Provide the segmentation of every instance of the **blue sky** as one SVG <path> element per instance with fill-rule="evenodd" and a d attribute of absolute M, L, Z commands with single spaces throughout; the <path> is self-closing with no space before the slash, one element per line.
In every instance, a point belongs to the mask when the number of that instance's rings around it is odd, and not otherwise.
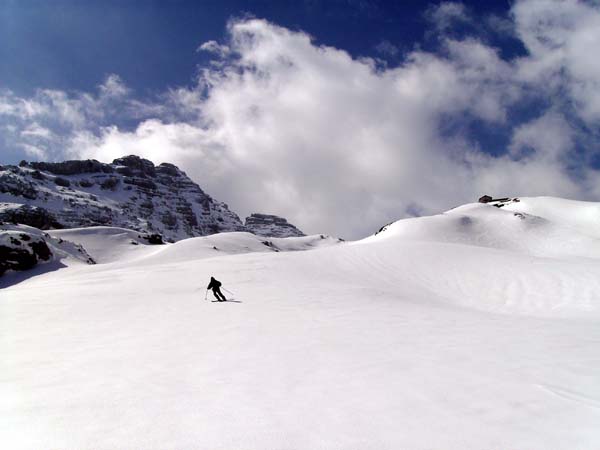
<path fill-rule="evenodd" d="M 177 163 L 212 196 L 227 203 L 242 216 L 256 211 L 283 215 L 308 232 L 325 232 L 346 237 L 362 237 L 390 220 L 436 212 L 476 199 L 480 195 L 551 195 L 588 200 L 600 200 L 600 60 L 595 56 L 600 45 L 600 7 L 597 2 L 570 0 L 519 0 L 512 2 L 388 2 L 363 0 L 286 2 L 86 1 L 3 1 L 0 8 L 0 163 L 92 157 L 104 161 L 132 153 L 160 162 Z"/>
<path fill-rule="evenodd" d="M 0 6 L 0 79 L 2 86 L 22 95 L 30 94 L 37 88 L 92 90 L 108 74 L 115 73 L 141 94 L 190 83 L 195 75 L 196 66 L 208 62 L 208 56 L 195 51 L 204 41 L 224 39 L 226 22 L 232 18 L 251 16 L 263 18 L 293 30 L 303 30 L 315 38 L 315 42 L 346 50 L 354 56 L 376 56 L 395 64 L 417 44 L 428 47 L 435 45 L 435 39 L 427 39 L 426 2 L 414 0 L 398 2 L 355 0 L 258 1 L 112 0 L 3 0 Z M 464 3 L 476 14 L 507 15 L 509 8 L 509 1 L 480 1 Z M 494 36 L 494 42 L 506 52 L 512 53 L 520 49 L 517 40 Z"/>

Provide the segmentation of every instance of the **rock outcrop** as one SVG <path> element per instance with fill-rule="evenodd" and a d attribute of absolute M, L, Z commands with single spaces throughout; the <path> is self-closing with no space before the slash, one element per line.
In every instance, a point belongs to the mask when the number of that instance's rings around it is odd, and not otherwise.
<path fill-rule="evenodd" d="M 150 161 L 134 155 L 116 159 L 109 165 L 95 160 L 79 161 L 68 161 L 56 163 L 22 161 L 19 166 L 0 166 L 0 202 L 27 205 L 27 209 L 11 213 L 1 220 L 14 223 L 14 217 L 20 217 L 16 221 L 44 228 L 65 228 L 95 226 L 114 226 L 127 228 L 149 234 L 160 234 L 168 241 L 229 231 L 247 231 L 238 216 L 224 203 L 216 201 L 207 194 L 182 171 L 174 165 L 165 163 L 156 166 Z M 41 216 L 34 220 L 35 213 Z"/>
<path fill-rule="evenodd" d="M 47 261 L 52 257 L 52 253 L 43 239 L 26 233 L 14 232 L 0 232 L 0 277 L 8 270 L 22 271 L 30 269 L 37 265 L 38 261 Z"/>
<path fill-rule="evenodd" d="M 25 204 L 12 204 L 0 203 L 0 221 L 16 224 L 23 224 L 43 230 L 54 229 L 59 229 L 63 227 L 58 221 L 55 216 L 44 208 L 40 207 L 32 206 Z"/>
<path fill-rule="evenodd" d="M 66 257 L 70 257 L 84 263 L 95 264 L 95 262 L 89 255 L 82 246 L 60 239 L 54 238 L 38 229 L 23 225 L 1 224 L 0 229 L 0 277 L 8 271 L 23 271 L 31 269 L 39 264 L 51 262 Z"/>
<path fill-rule="evenodd" d="M 256 235 L 267 237 L 278 237 L 282 238 L 287 237 L 298 237 L 305 236 L 305 234 L 285 219 L 275 215 L 271 215 L 255 213 L 245 219 L 245 225 L 248 230 Z"/>
<path fill-rule="evenodd" d="M 518 203 L 518 199 L 513 199 L 508 197 L 498 198 L 492 198 L 492 197 L 488 195 L 484 195 L 478 199 L 479 204 L 480 203 L 493 203 L 495 207 L 499 204 L 503 204 L 510 201 L 517 201 Z"/>

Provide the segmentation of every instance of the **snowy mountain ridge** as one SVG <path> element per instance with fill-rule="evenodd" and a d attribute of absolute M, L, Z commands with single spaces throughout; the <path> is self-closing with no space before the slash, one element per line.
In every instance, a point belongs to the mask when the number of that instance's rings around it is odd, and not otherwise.
<path fill-rule="evenodd" d="M 158 233 L 169 241 L 230 231 L 248 231 L 236 214 L 229 209 L 227 204 L 215 200 L 207 194 L 181 170 L 172 164 L 164 163 L 156 166 L 150 161 L 133 155 L 115 159 L 110 165 L 93 160 L 53 163 L 24 161 L 18 166 L 0 166 L 0 220 L 32 224 L 41 228 L 68 228 L 94 226 L 109 226 L 125 228 L 147 233 Z M 279 229 L 275 226 L 271 230 L 274 237 L 287 237 L 286 228 Z"/>
<path fill-rule="evenodd" d="M 390 240 L 442 242 L 492 248 L 538 256 L 553 257 L 577 256 L 581 257 L 600 258 L 600 203 L 579 201 L 549 197 L 520 197 L 497 203 L 478 203 L 466 204 L 437 215 L 403 219 L 387 225 L 373 236 L 366 238 L 365 242 Z"/>

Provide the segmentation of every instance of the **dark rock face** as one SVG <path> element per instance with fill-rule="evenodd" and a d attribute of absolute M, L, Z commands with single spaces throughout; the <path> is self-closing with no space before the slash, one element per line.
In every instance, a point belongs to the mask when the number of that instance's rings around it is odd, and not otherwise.
<path fill-rule="evenodd" d="M 94 186 L 94 183 L 86 179 L 83 179 L 79 181 L 79 186 L 83 187 L 84 188 L 88 188 Z"/>
<path fill-rule="evenodd" d="M 44 180 L 45 178 L 45 177 L 42 173 L 37 170 L 33 170 L 35 171 L 31 172 L 31 177 L 38 180 Z"/>
<path fill-rule="evenodd" d="M 151 161 L 135 156 L 126 156 L 114 160 L 112 164 L 104 164 L 95 160 L 81 161 L 68 161 L 60 163 L 22 162 L 19 167 L 6 165 L 0 169 L 0 193 L 7 194 L 1 197 L 3 201 L 41 207 L 51 214 L 55 219 L 54 227 L 81 227 L 102 225 L 128 228 L 147 234 L 161 234 L 164 240 L 169 241 L 227 231 L 247 231 L 238 216 L 229 210 L 226 204 L 216 201 L 208 195 L 182 171 L 174 165 L 166 163 L 155 166 Z M 36 223 L 43 228 L 48 228 L 48 224 Z M 28 219 L 27 224 L 35 223 Z"/>
<path fill-rule="evenodd" d="M 37 191 L 32 183 L 21 177 L 9 169 L 0 173 L 0 193 L 7 193 L 15 196 L 19 196 L 29 200 L 33 200 L 37 198 Z"/>
<path fill-rule="evenodd" d="M 134 155 L 124 157 L 113 160 L 112 166 L 123 166 L 129 168 L 132 174 L 137 174 L 144 175 L 155 176 L 156 172 L 154 164 L 150 161 L 139 157 Z"/>
<path fill-rule="evenodd" d="M 150 234 L 142 237 L 151 245 L 163 245 L 165 244 L 161 235 L 159 234 Z"/>
<path fill-rule="evenodd" d="M 52 257 L 52 253 L 44 240 L 36 236 L 32 236 L 25 233 L 16 234 L 13 233 L 0 237 L 0 277 L 8 270 L 22 271 L 31 269 L 36 266 L 39 261 L 47 261 Z"/>
<path fill-rule="evenodd" d="M 114 177 L 110 177 L 106 179 L 100 184 L 101 189 L 106 190 L 114 190 L 118 184 L 119 183 L 119 179 Z"/>
<path fill-rule="evenodd" d="M 485 195 L 479 198 L 479 203 L 491 203 L 496 207 L 501 208 L 506 204 L 510 203 L 511 202 L 517 202 L 521 201 L 517 198 L 511 198 L 507 197 L 501 198 L 493 198 L 489 195 Z"/>
<path fill-rule="evenodd" d="M 39 171 L 51 173 L 57 175 L 72 175 L 86 173 L 111 173 L 114 169 L 109 165 L 100 162 L 96 160 L 87 160 L 85 161 L 75 160 L 56 163 L 40 162 L 32 162 L 28 163 L 24 161 L 21 162 L 21 167 L 30 167 Z"/>
<path fill-rule="evenodd" d="M 150 179 L 144 178 L 138 178 L 134 176 L 131 176 L 131 177 L 124 179 L 124 183 L 133 185 L 141 187 L 147 189 L 152 190 L 156 190 L 157 188 L 156 184 Z"/>
<path fill-rule="evenodd" d="M 16 224 L 22 224 L 34 227 L 43 230 L 64 228 L 63 226 L 50 212 L 43 208 L 26 205 L 19 205 L 11 208 L 7 207 L 0 210 L 0 220 L 4 222 L 8 222 Z"/>
<path fill-rule="evenodd" d="M 178 176 L 180 174 L 180 170 L 174 165 L 169 163 L 163 163 L 156 167 L 157 174 L 158 173 L 164 175 L 174 176 Z"/>
<path fill-rule="evenodd" d="M 22 271 L 30 269 L 41 263 L 59 260 L 66 257 L 88 264 L 96 263 L 82 246 L 69 241 L 54 237 L 38 229 L 29 226 L 4 223 L 0 227 L 0 276 L 9 270 Z"/>
<path fill-rule="evenodd" d="M 48 261 L 51 257 L 53 255 L 45 241 L 35 241 L 27 244 L 32 248 L 33 252 L 38 260 Z M 21 236 L 27 236 L 26 234 Z M 31 239 L 26 239 L 29 240 Z"/>
<path fill-rule="evenodd" d="M 59 186 L 66 187 L 70 187 L 70 181 L 67 179 L 60 177 L 56 177 L 54 180 L 55 184 Z"/>
<path fill-rule="evenodd" d="M 306 235 L 293 225 L 287 222 L 287 220 L 278 216 L 272 215 L 254 213 L 249 217 L 246 218 L 245 223 L 246 228 L 251 232 L 257 235 L 267 237 L 299 237 Z"/>

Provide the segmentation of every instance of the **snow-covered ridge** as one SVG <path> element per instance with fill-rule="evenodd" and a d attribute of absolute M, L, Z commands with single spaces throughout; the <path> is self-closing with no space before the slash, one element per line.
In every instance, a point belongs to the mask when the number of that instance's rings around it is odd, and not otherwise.
<path fill-rule="evenodd" d="M 578 201 L 547 197 L 528 198 L 522 197 L 496 203 L 474 203 L 461 206 L 438 215 L 400 220 L 384 227 L 378 233 L 360 242 L 373 242 L 390 240 L 440 242 L 492 248 L 508 251 L 524 253 L 534 256 L 557 257 L 571 257 L 582 256 L 592 258 L 600 258 L 600 203 Z"/>
<path fill-rule="evenodd" d="M 164 163 L 156 166 L 151 162 L 136 156 L 127 156 L 106 164 L 94 160 L 51 163 L 22 162 L 19 167 L 11 166 L 0 166 L 0 202 L 16 204 L 43 208 L 51 214 L 51 219 L 65 228 L 96 226 L 110 226 L 121 227 L 143 232 L 158 233 L 170 241 L 228 231 L 245 231 L 244 227 L 238 216 L 224 203 L 216 201 L 207 194 L 182 171 L 172 164 Z M 4 214 L 10 213 L 10 208 L 4 206 Z"/>
<path fill-rule="evenodd" d="M 400 220 L 386 226 L 375 235 L 352 244 L 362 254 L 372 253 L 380 266 L 384 260 L 386 272 L 399 274 L 398 278 L 417 284 L 445 302 L 482 310 L 509 313 L 557 316 L 598 314 L 600 309 L 600 241 L 598 227 L 600 216 L 600 203 L 576 201 L 549 197 L 526 198 L 522 197 L 495 204 L 467 204 L 438 215 Z"/>
<path fill-rule="evenodd" d="M 182 239 L 231 231 L 245 231 L 266 237 L 297 237 L 305 235 L 283 217 L 256 213 L 247 218 L 245 224 L 223 203 L 215 200 L 207 194 L 182 171 L 172 164 L 164 163 L 156 166 L 150 161 L 132 155 L 116 159 L 110 165 L 93 160 L 77 160 L 54 163 L 24 161 L 18 166 L 0 166 L 0 220 L 31 225 L 43 229 L 49 229 L 100 226 L 120 227 L 147 233 L 159 233 L 171 242 Z"/>
<path fill-rule="evenodd" d="M 47 233 L 55 238 L 61 238 L 78 244 L 85 248 L 98 264 L 111 263 L 121 263 L 128 264 L 134 260 L 140 262 L 156 264 L 163 264 L 170 261 L 193 261 L 208 258 L 250 253 L 270 253 L 311 250 L 341 244 L 343 240 L 324 235 L 283 238 L 264 238 L 248 232 L 229 232 L 200 237 L 185 239 L 172 244 L 162 245 L 149 245 L 148 239 L 136 231 L 112 227 L 89 227 L 85 228 L 58 230 L 51 230 Z"/>

